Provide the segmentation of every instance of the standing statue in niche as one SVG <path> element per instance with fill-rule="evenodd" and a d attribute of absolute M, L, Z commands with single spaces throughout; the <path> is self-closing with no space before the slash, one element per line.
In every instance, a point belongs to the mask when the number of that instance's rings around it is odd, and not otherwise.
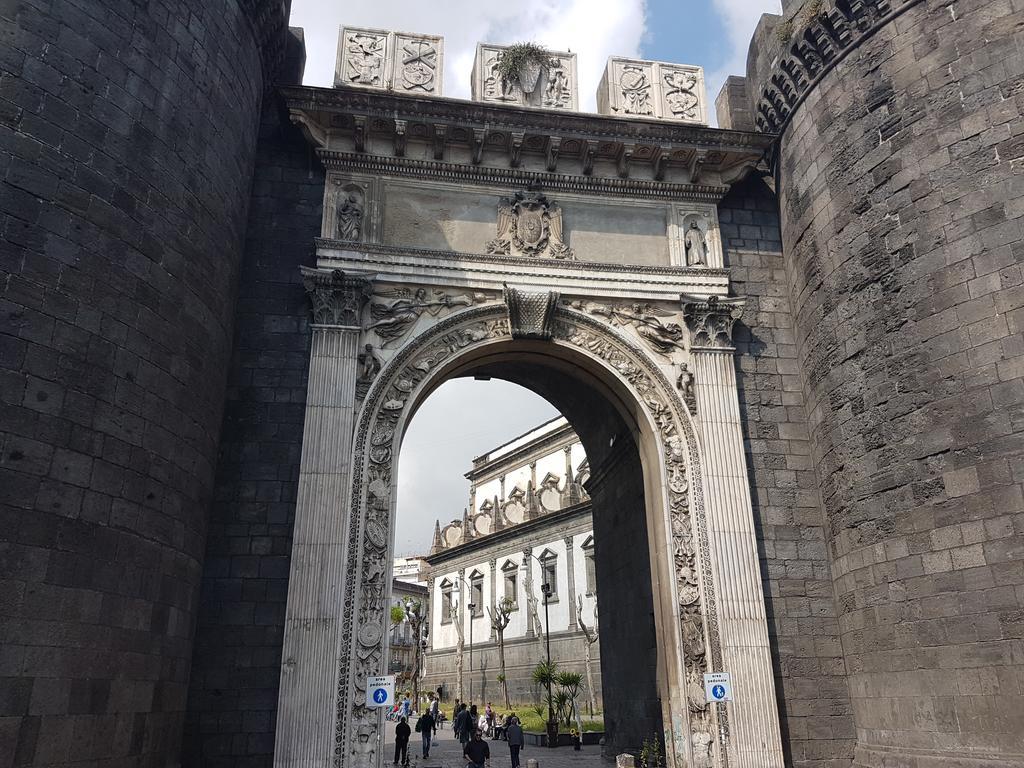
<path fill-rule="evenodd" d="M 339 240 L 361 241 L 363 217 L 363 206 L 359 193 L 353 190 L 347 193 L 337 211 L 337 236 Z"/>
<path fill-rule="evenodd" d="M 687 266 L 707 266 L 707 246 L 706 239 L 703 232 L 696 221 L 691 221 L 690 225 L 686 232 L 684 239 Z"/>

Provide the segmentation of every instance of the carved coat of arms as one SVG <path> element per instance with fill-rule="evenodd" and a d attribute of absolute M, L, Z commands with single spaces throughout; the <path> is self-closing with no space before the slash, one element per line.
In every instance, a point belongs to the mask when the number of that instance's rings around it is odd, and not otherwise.
<path fill-rule="evenodd" d="M 536 191 L 516 192 L 513 198 L 501 198 L 498 206 L 497 237 L 487 243 L 487 252 L 493 254 L 505 254 L 566 259 L 575 259 L 574 253 L 563 241 L 562 213 L 560 207 Z"/>

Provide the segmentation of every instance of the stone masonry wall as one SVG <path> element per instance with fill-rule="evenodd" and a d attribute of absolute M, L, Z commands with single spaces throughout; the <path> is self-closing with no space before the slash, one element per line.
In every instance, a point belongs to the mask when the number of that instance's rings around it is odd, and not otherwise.
<path fill-rule="evenodd" d="M 776 197 L 762 179 L 755 174 L 734 188 L 718 207 L 726 262 L 736 295 L 748 298 L 743 318 L 734 335 L 737 348 L 737 378 L 767 614 L 786 765 L 801 767 L 838 768 L 851 765 L 854 731 L 825 542 L 821 504 L 810 449 L 805 403 L 800 383 L 793 324 L 782 253 Z"/>
<path fill-rule="evenodd" d="M 149 3 L 25 0 L 0 7 L 0 388 L 0 765 L 164 766 L 174 762 L 179 749 L 207 515 L 211 494 L 258 113 L 263 86 L 257 24 L 232 0 L 155 0 Z"/>
<path fill-rule="evenodd" d="M 1006 766 L 1024 761 L 1024 434 L 1024 4 L 1017 0 L 926 0 L 911 4 L 893 21 L 866 21 L 859 29 L 871 30 L 842 61 L 826 71 L 784 128 L 778 155 L 783 238 L 802 388 L 806 399 L 814 464 L 822 487 L 828 542 L 857 733 L 856 766 Z"/>
<path fill-rule="evenodd" d="M 320 232 L 324 170 L 277 100 L 268 98 L 261 123 L 237 316 L 213 506 L 210 523 L 189 694 L 184 753 L 189 766 L 271 766 L 272 759 L 292 530 L 301 448 L 309 355 L 308 302 L 299 277 L 299 264 L 314 264 L 313 240 Z"/>

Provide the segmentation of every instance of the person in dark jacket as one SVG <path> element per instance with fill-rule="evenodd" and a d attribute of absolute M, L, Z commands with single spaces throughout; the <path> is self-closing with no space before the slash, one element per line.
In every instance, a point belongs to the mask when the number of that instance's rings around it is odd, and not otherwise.
<path fill-rule="evenodd" d="M 411 733 L 411 729 L 407 722 L 407 718 L 402 716 L 395 730 L 395 746 L 394 765 L 408 765 L 408 744 Z"/>
<path fill-rule="evenodd" d="M 490 766 L 490 753 L 488 743 L 482 740 L 480 729 L 473 729 L 472 734 L 472 739 L 464 745 L 463 755 L 474 768 L 485 768 L 485 763 Z"/>
<path fill-rule="evenodd" d="M 418 719 L 415 728 L 416 731 L 421 734 L 422 740 L 422 756 L 424 759 L 429 758 L 429 753 L 434 731 L 435 725 L 434 719 L 429 710 Z"/>
<path fill-rule="evenodd" d="M 472 734 L 476 729 L 477 714 L 475 704 L 471 709 L 467 709 L 464 703 L 463 708 L 456 722 L 456 731 L 461 744 L 465 745 L 471 740 Z"/>
<path fill-rule="evenodd" d="M 519 754 L 524 745 L 524 733 L 517 717 L 512 717 L 510 723 L 506 729 L 506 736 L 510 750 L 511 762 L 511 768 L 520 768 Z"/>

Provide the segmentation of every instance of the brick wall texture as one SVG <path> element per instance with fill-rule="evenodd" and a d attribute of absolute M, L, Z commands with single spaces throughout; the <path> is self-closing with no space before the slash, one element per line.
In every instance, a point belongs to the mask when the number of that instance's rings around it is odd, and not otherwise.
<path fill-rule="evenodd" d="M 795 368 L 809 423 L 810 453 L 823 496 L 825 530 L 856 730 L 855 766 L 1004 766 L 1024 763 L 1024 438 L 1024 78 L 1024 4 L 1017 0 L 924 0 L 869 36 L 815 85 L 782 134 L 778 157 L 785 274 L 794 320 Z"/>
<path fill-rule="evenodd" d="M 154 0 L 150 3 L 25 0 L 0 6 L 0 473 L 0 765 L 164 766 L 175 760 L 180 744 L 207 515 L 212 489 L 240 257 L 263 81 L 254 28 L 231 0 Z"/>
<path fill-rule="evenodd" d="M 805 402 L 800 379 L 794 325 L 786 279 L 776 197 L 762 179 L 755 175 L 735 186 L 718 207 L 725 259 L 736 294 L 747 298 L 742 322 L 735 330 L 737 378 L 770 639 L 771 643 L 784 751 L 788 766 L 823 768 L 849 767 L 853 746 L 853 722 L 827 554 L 820 496 L 811 456 Z"/>
<path fill-rule="evenodd" d="M 268 99 L 261 122 L 243 265 L 213 507 L 211 515 L 189 694 L 184 753 L 187 764 L 213 766 L 270 766 L 272 757 L 292 531 L 301 449 L 309 356 L 308 304 L 299 274 L 299 264 L 314 264 L 313 239 L 319 235 L 325 177 L 323 169 L 276 99 Z"/>

